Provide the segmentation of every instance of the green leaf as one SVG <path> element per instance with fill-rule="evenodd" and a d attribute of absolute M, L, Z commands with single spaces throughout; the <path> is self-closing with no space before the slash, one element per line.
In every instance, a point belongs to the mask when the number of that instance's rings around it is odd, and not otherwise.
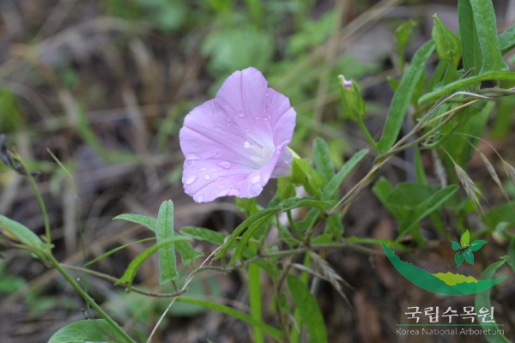
<path fill-rule="evenodd" d="M 166 241 L 175 236 L 174 225 L 174 209 L 172 200 L 168 200 L 163 202 L 160 207 L 156 223 L 156 238 L 158 244 L 164 241 Z M 174 243 L 163 246 L 158 251 L 160 274 L 160 285 L 177 279 L 179 276 L 177 269 L 177 265 L 175 251 L 175 244 Z"/>
<path fill-rule="evenodd" d="M 505 222 L 512 226 L 515 226 L 515 201 L 511 201 L 513 202 L 503 204 L 498 206 L 487 212 L 482 216 L 482 220 L 489 229 L 493 230 L 501 223 Z"/>
<path fill-rule="evenodd" d="M 96 342 L 103 342 L 107 343 L 118 342 L 126 342 L 126 340 L 113 331 L 110 325 L 104 319 L 98 319 L 94 320 L 83 320 L 74 322 L 58 330 L 50 339 L 47 343 L 73 343 Z"/>
<path fill-rule="evenodd" d="M 337 196 L 339 188 L 341 184 L 350 173 L 358 164 L 365 156 L 368 152 L 368 149 L 362 149 L 354 154 L 343 166 L 337 174 L 333 176 L 329 182 L 325 186 L 323 190 L 322 196 L 322 200 L 334 200 Z"/>
<path fill-rule="evenodd" d="M 496 324 L 492 326 L 490 322 L 489 324 L 481 327 L 485 330 L 485 337 L 489 343 L 510 343 L 511 341 L 506 338 L 503 334 L 499 334 L 499 328 Z M 491 309 L 490 293 L 490 289 L 477 293 L 475 297 L 475 307 L 476 311 L 482 308 Z M 482 280 L 487 280 L 492 279 L 495 273 L 505 262 L 503 259 L 502 261 L 496 262 L 487 267 L 482 274 L 480 278 Z M 496 332 L 495 336 L 487 332 Z"/>
<path fill-rule="evenodd" d="M 469 245 L 470 241 L 470 233 L 467 229 L 462 235 L 460 240 L 461 246 L 462 247 L 467 247 Z"/>
<path fill-rule="evenodd" d="M 296 193 L 294 184 L 285 178 L 279 178 L 277 184 L 277 193 L 276 197 L 279 202 L 292 197 L 295 197 Z"/>
<path fill-rule="evenodd" d="M 471 84 L 489 80 L 500 80 L 515 81 L 515 73 L 511 72 L 504 72 L 490 72 L 482 74 L 483 75 L 474 76 L 464 79 L 458 80 L 438 89 L 432 92 L 428 93 L 423 96 L 419 98 L 418 103 L 421 104 L 428 101 L 435 100 L 446 94 L 447 94 Z"/>
<path fill-rule="evenodd" d="M 142 215 L 134 214 L 122 214 L 113 218 L 113 220 L 121 220 L 128 221 L 134 223 L 139 224 L 146 227 L 155 233 L 156 229 L 156 219 L 151 217 Z"/>
<path fill-rule="evenodd" d="M 335 241 L 341 241 L 344 230 L 344 227 L 341 218 L 341 214 L 339 213 L 335 213 L 327 218 L 327 222 L 328 226 L 325 232 L 326 232 L 332 235 L 335 239 Z"/>
<path fill-rule="evenodd" d="M 432 33 L 432 37 L 435 43 L 437 53 L 438 57 L 442 60 L 446 60 L 450 62 L 454 65 L 458 62 L 461 56 L 461 47 L 459 41 L 455 35 L 443 24 L 436 14 L 433 15 L 434 20 L 434 24 Z"/>
<path fill-rule="evenodd" d="M 473 265 L 474 261 L 474 256 L 472 252 L 468 249 L 466 249 L 462 254 L 466 262 L 472 265 Z"/>
<path fill-rule="evenodd" d="M 175 246 L 181 258 L 182 263 L 186 265 L 190 263 L 197 258 L 204 256 L 204 253 L 196 250 L 192 248 L 188 242 L 178 241 Z M 121 214 L 112 219 L 115 220 L 123 220 L 139 224 L 146 227 L 155 233 L 156 230 L 156 219 L 151 217 L 142 215 L 134 214 Z M 122 247 L 112 250 L 113 253 L 119 250 L 124 247 Z M 100 257 L 94 260 L 95 261 L 99 261 Z M 104 253 L 101 257 L 106 257 Z M 94 262 L 92 262 L 87 263 L 90 264 Z"/>
<path fill-rule="evenodd" d="M 290 177 L 293 183 L 302 185 L 306 191 L 318 198 L 320 198 L 321 194 L 321 190 L 324 182 L 318 171 L 311 167 L 310 163 L 307 161 L 302 159 L 294 158 L 292 164 L 292 173 Z"/>
<path fill-rule="evenodd" d="M 493 110 L 496 104 L 494 101 L 487 101 L 462 109 L 459 113 L 446 127 L 442 129 L 442 133 L 447 137 L 442 145 L 444 151 L 452 157 L 453 162 L 444 160 L 451 169 L 455 163 L 464 168 L 472 156 L 477 151 L 472 147 L 477 144 L 479 140 L 471 137 L 480 137 L 483 133 Z"/>
<path fill-rule="evenodd" d="M 417 22 L 412 20 L 408 20 L 395 29 L 396 50 L 398 57 L 398 70 L 402 72 L 404 71 L 404 67 L 405 59 L 404 61 L 405 52 L 405 48 L 408 42 L 414 31 L 414 28 L 418 26 Z M 393 86 L 392 89 L 397 90 Z"/>
<path fill-rule="evenodd" d="M 471 243 L 470 242 L 469 249 L 472 251 L 477 251 L 485 244 L 487 244 L 487 241 L 483 240 L 476 240 Z"/>
<path fill-rule="evenodd" d="M 509 245 L 508 251 L 509 263 L 513 271 L 515 272 L 515 238 L 512 238 Z"/>
<path fill-rule="evenodd" d="M 458 190 L 459 186 L 456 185 L 452 185 L 438 191 L 421 203 L 400 223 L 399 230 L 399 238 L 409 231 L 418 224 L 421 220 L 432 212 L 436 210 L 446 201 Z"/>
<path fill-rule="evenodd" d="M 148 238 L 129 243 L 113 249 L 92 260 L 85 264 L 85 266 L 87 266 L 95 263 L 129 246 L 136 244 L 138 244 L 152 240 L 156 240 L 154 239 L 156 238 L 152 237 Z"/>
<path fill-rule="evenodd" d="M 258 212 L 259 209 L 257 204 L 257 200 L 254 196 L 254 198 L 239 198 L 237 197 L 235 202 L 238 209 L 245 214 L 246 218 Z"/>
<path fill-rule="evenodd" d="M 471 0 L 459 0 L 458 7 L 458 18 L 462 45 L 463 61 L 463 67 L 465 71 L 469 71 L 470 69 L 475 68 L 471 75 L 477 75 L 482 67 L 482 56 L 476 26 L 474 19 L 474 15 L 470 1 Z"/>
<path fill-rule="evenodd" d="M 44 248 L 44 244 L 40 239 L 35 233 L 25 226 L 2 215 L 0 215 L 0 228 L 8 232 L 16 237 L 19 241 L 28 246 L 32 247 L 36 249 L 40 249 Z"/>
<path fill-rule="evenodd" d="M 455 241 L 451 241 L 452 243 L 451 242 L 452 246 L 452 249 L 455 251 L 457 251 L 461 249 L 461 245 L 457 242 Z"/>
<path fill-rule="evenodd" d="M 190 242 L 184 242 L 180 241 L 176 243 L 175 242 L 175 247 L 181 257 L 181 262 L 185 265 L 187 265 L 191 263 L 196 259 L 200 257 L 204 256 L 204 253 L 200 251 L 195 250 L 190 244 Z"/>
<path fill-rule="evenodd" d="M 503 61 L 498 42 L 496 21 L 494 8 L 491 0 L 469 0 L 472 8 L 480 46 L 482 54 L 483 64 L 479 75 L 489 72 L 504 71 L 509 69 L 506 63 Z"/>
<path fill-rule="evenodd" d="M 501 34 L 498 38 L 498 43 L 502 54 L 504 55 L 515 47 L 515 24 L 514 24 Z"/>
<path fill-rule="evenodd" d="M 401 221 L 408 217 L 419 206 L 436 193 L 439 190 L 435 187 L 427 185 L 408 182 L 404 182 L 397 185 L 387 196 L 385 201 L 385 205 L 391 212 L 397 220 Z"/>
<path fill-rule="evenodd" d="M 308 288 L 299 279 L 292 275 L 288 275 L 287 279 L 288 287 L 291 293 L 295 305 L 298 310 L 303 322 L 307 329 L 309 336 L 309 341 L 312 343 L 328 343 L 328 338 L 326 328 L 323 317 L 315 297 L 310 292 Z"/>
<path fill-rule="evenodd" d="M 388 204 L 387 199 L 389 194 L 394 191 L 395 188 L 393 186 L 385 177 L 381 176 L 379 179 L 374 185 L 372 189 L 373 192 L 384 205 L 392 212 L 388 207 L 387 204 Z"/>
<path fill-rule="evenodd" d="M 188 236 L 201 241 L 205 241 L 219 245 L 222 245 L 227 235 L 218 232 L 213 230 L 197 227 L 189 226 L 181 229 L 181 233 Z"/>
<path fill-rule="evenodd" d="M 457 266 L 458 267 L 463 263 L 464 259 L 463 254 L 460 254 L 459 252 L 457 253 L 456 253 L 454 258 Z"/>
<path fill-rule="evenodd" d="M 312 228 L 312 227 L 318 218 L 322 213 L 323 211 L 319 208 L 311 208 L 308 213 L 303 220 L 299 221 L 297 224 L 298 229 L 302 232 L 305 232 Z"/>
<path fill-rule="evenodd" d="M 334 166 L 332 162 L 329 149 L 327 143 L 321 138 L 317 137 L 314 141 L 313 150 L 314 159 L 316 167 L 324 182 L 325 185 L 331 180 L 335 173 L 334 170 Z"/>
<path fill-rule="evenodd" d="M 169 239 L 162 241 L 151 247 L 141 253 L 131 262 L 122 276 L 115 284 L 117 285 L 127 283 L 129 289 L 138 270 L 142 263 L 151 255 L 157 250 L 170 244 L 173 244 L 180 241 L 184 241 L 191 240 L 187 237 L 177 235 Z"/>
<path fill-rule="evenodd" d="M 295 208 L 304 207 L 317 207 L 325 210 L 329 205 L 329 203 L 322 201 L 306 198 L 291 198 L 285 200 L 278 205 L 261 211 L 248 218 L 241 223 L 226 240 L 220 251 L 216 256 L 216 258 L 220 258 L 226 255 L 227 251 L 232 247 L 232 245 L 241 234 L 248 228 L 249 228 L 241 238 L 237 250 L 231 259 L 231 263 L 240 258 L 244 247 L 252 235 L 259 227 L 263 223 L 276 213 L 280 211 L 287 211 Z"/>
<path fill-rule="evenodd" d="M 230 307 L 212 302 L 200 299 L 190 298 L 181 296 L 176 299 L 177 302 L 182 302 L 205 307 L 241 320 L 258 328 L 267 333 L 278 341 L 285 334 L 280 330 L 271 326 L 267 325 L 262 322 L 255 319 L 250 316 L 245 314 Z"/>
<path fill-rule="evenodd" d="M 425 69 L 424 66 L 427 60 L 435 49 L 434 43 L 432 40 L 427 42 L 415 53 L 410 66 L 406 71 L 403 76 L 399 87 L 395 93 L 388 113 L 382 136 L 378 144 L 380 152 L 386 152 L 395 142 L 402 126 L 406 113 L 417 84 Z"/>

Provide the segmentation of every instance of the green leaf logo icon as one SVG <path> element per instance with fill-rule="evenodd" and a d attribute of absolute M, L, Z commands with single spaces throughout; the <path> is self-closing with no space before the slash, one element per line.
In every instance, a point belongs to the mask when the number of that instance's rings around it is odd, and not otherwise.
<path fill-rule="evenodd" d="M 481 240 L 476 240 L 470 243 L 470 234 L 467 229 L 462 235 L 459 243 L 452 241 L 452 250 L 457 251 L 454 257 L 456 263 L 458 267 L 465 261 L 472 265 L 474 262 L 474 258 L 473 251 L 478 251 L 483 245 L 487 243 L 487 241 Z"/>

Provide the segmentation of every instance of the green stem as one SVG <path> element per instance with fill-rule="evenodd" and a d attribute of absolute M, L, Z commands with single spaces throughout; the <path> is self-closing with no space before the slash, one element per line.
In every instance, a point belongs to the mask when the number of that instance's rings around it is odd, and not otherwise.
<path fill-rule="evenodd" d="M 52 243 L 50 225 L 48 215 L 45 204 L 42 198 L 41 194 L 35 181 L 33 177 L 21 158 L 19 156 L 15 156 L 16 160 L 20 163 L 28 179 L 30 184 L 34 191 L 42 213 L 44 222 L 45 230 L 46 242 L 48 251 L 51 251 L 51 241 Z"/>
<path fill-rule="evenodd" d="M 455 90 L 470 84 L 482 81 L 489 80 L 500 80 L 515 81 L 515 73 L 511 72 L 489 72 L 484 74 L 463 79 L 458 80 L 447 85 L 432 92 L 428 93 L 418 99 L 418 104 L 436 99 Z"/>
<path fill-rule="evenodd" d="M 379 151 L 377 143 L 373 138 L 365 125 L 362 118 L 360 118 L 362 117 L 358 118 L 357 122 L 361 130 L 365 136 L 368 142 L 373 146 L 376 151 Z"/>
<path fill-rule="evenodd" d="M 302 328 L 303 324 L 302 317 L 298 308 L 295 308 L 294 313 L 294 319 L 298 326 L 299 331 L 292 327 L 290 335 L 290 339 L 291 343 L 299 343 L 301 338 Z M 309 274 L 306 272 L 302 272 L 300 278 L 300 279 L 307 287 L 309 280 Z M 309 253 L 306 253 L 304 257 L 304 266 L 309 268 L 311 260 Z"/>
<path fill-rule="evenodd" d="M 76 292 L 80 294 L 85 301 L 98 313 L 100 317 L 104 319 L 120 337 L 123 337 L 126 343 L 136 343 L 106 312 L 89 296 L 77 282 L 60 264 L 53 255 L 47 253 L 47 257 L 50 263 L 65 279 L 75 290 Z"/>
<path fill-rule="evenodd" d="M 261 291 L 260 272 L 260 268 L 257 264 L 253 263 L 249 265 L 249 295 L 251 314 L 252 318 L 259 322 L 262 322 L 262 302 Z M 256 326 L 253 326 L 254 336 L 254 343 L 265 343 L 264 335 L 262 329 Z"/>

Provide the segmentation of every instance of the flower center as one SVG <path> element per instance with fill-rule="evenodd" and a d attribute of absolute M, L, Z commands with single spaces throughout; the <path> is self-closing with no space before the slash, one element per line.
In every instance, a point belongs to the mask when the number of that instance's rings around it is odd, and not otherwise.
<path fill-rule="evenodd" d="M 263 167 L 270 159 L 272 157 L 273 153 L 273 152 L 268 149 L 267 147 L 263 147 L 260 145 L 256 143 L 257 144 L 252 144 L 245 140 L 244 144 L 244 148 L 249 150 L 250 156 L 250 160 L 258 165 L 259 168 Z"/>

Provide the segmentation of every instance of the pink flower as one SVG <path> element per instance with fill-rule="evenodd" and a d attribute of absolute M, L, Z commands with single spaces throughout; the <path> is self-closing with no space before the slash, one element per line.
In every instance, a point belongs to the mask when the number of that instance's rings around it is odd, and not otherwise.
<path fill-rule="evenodd" d="M 198 203 L 211 201 L 221 196 L 235 196 L 245 198 L 250 198 L 258 196 L 271 177 L 279 177 L 288 174 L 291 167 L 292 156 L 286 147 L 291 141 L 295 124 L 296 112 L 291 106 L 287 97 L 266 86 L 267 82 L 261 72 L 254 68 L 248 68 L 241 71 L 236 71 L 225 80 L 215 98 L 193 109 L 185 118 L 184 125 L 180 131 L 180 141 L 181 149 L 185 156 L 184 169 L 182 180 L 186 192 Z"/>

